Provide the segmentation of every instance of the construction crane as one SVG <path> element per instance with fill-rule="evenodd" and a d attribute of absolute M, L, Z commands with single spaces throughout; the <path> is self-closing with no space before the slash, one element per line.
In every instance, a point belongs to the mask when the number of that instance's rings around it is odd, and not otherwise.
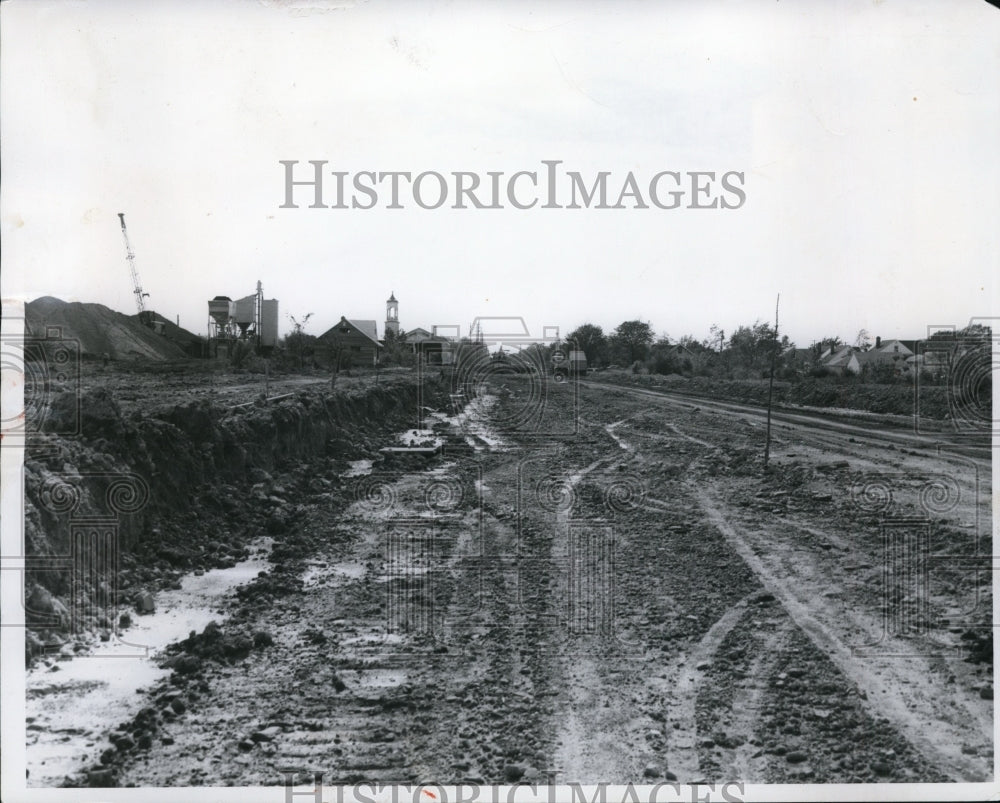
<path fill-rule="evenodd" d="M 147 313 L 145 307 L 144 298 L 150 294 L 143 292 L 137 270 L 135 264 L 135 255 L 128 236 L 125 221 L 124 213 L 117 213 L 120 219 L 122 232 L 126 248 L 126 257 L 130 272 L 135 297 L 138 310 L 138 316 L 141 323 L 147 324 Z"/>

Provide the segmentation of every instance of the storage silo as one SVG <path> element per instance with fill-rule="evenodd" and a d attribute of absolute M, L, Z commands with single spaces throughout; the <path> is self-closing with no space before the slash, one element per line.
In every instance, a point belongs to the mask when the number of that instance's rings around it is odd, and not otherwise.
<path fill-rule="evenodd" d="M 233 302 L 234 308 L 233 319 L 240 329 L 241 334 L 245 336 L 249 328 L 256 324 L 256 310 L 257 294 L 244 297 Z"/>
<path fill-rule="evenodd" d="M 261 347 L 273 347 L 277 345 L 278 337 L 278 299 L 261 300 L 260 343 Z"/>
<path fill-rule="evenodd" d="M 218 296 L 208 301 L 208 309 L 210 318 L 214 321 L 219 330 L 225 330 L 229 323 L 230 319 L 233 315 L 233 302 L 229 297 L 223 296 Z"/>

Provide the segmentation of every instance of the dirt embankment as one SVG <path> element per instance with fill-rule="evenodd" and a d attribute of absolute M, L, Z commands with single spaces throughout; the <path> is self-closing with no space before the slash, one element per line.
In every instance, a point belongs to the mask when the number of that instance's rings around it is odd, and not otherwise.
<path fill-rule="evenodd" d="M 912 418 L 915 413 L 926 419 L 948 421 L 956 399 L 971 412 L 988 403 L 988 396 L 981 399 L 962 390 L 956 391 L 946 386 L 923 383 L 916 390 L 912 382 L 885 384 L 868 383 L 849 378 L 808 378 L 793 382 L 775 381 L 773 389 L 773 403 L 779 406 L 854 410 L 883 415 L 905 416 L 903 423 L 912 425 Z M 666 376 L 633 374 L 617 370 L 609 370 L 587 375 L 588 380 L 620 385 L 635 385 L 711 399 L 724 400 L 757 406 L 767 406 L 769 389 L 767 380 L 733 380 L 703 377 L 685 377 L 675 374 Z"/>
<path fill-rule="evenodd" d="M 385 443 L 385 433 L 415 425 L 418 401 L 430 402 L 439 390 L 426 382 L 421 392 L 414 379 L 402 379 L 356 392 L 303 391 L 289 398 L 231 409 L 203 400 L 124 414 L 113 396 L 101 387 L 82 394 L 78 412 L 76 393 L 56 395 L 43 423 L 44 432 L 29 439 L 24 468 L 25 548 L 29 566 L 26 587 L 29 658 L 44 652 L 72 651 L 95 632 L 106 640 L 120 620 L 153 605 L 152 591 L 177 585 L 183 572 L 231 565 L 247 555 L 245 545 L 257 535 L 282 535 L 301 512 L 294 499 L 296 487 L 311 480 L 312 468 L 321 460 L 365 458 Z M 75 429 L 65 420 L 78 415 L 80 435 L 71 438 L 48 434 Z"/>

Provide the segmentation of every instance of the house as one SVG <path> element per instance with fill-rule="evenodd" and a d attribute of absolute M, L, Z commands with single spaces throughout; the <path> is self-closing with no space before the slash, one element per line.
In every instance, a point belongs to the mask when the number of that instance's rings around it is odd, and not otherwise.
<path fill-rule="evenodd" d="M 877 367 L 888 366 L 892 368 L 895 374 L 908 373 L 912 368 L 913 363 L 907 361 L 914 356 L 915 341 L 890 340 L 883 342 L 881 338 L 877 336 L 875 346 L 867 351 L 859 353 L 859 361 L 862 367 L 868 366 Z"/>
<path fill-rule="evenodd" d="M 817 363 L 819 356 L 817 348 L 798 348 L 790 345 L 782 354 L 782 358 L 786 367 L 793 370 L 800 371 L 805 371 L 812 367 Z"/>
<path fill-rule="evenodd" d="M 317 338 L 318 344 L 329 353 L 331 360 L 336 360 L 339 354 L 341 367 L 353 367 L 375 366 L 382 344 L 378 341 L 376 321 L 361 319 L 349 320 L 342 316 L 339 323 Z"/>
<path fill-rule="evenodd" d="M 875 345 L 872 349 L 865 353 L 874 356 L 875 361 L 884 363 L 905 361 L 906 358 L 913 355 L 916 347 L 916 342 L 912 341 L 890 340 L 883 343 L 881 338 L 877 336 Z"/>
<path fill-rule="evenodd" d="M 826 350 L 820 358 L 820 365 L 831 373 L 841 375 L 848 373 L 855 374 L 861 373 L 861 362 L 859 358 L 866 353 L 858 351 L 855 347 L 844 345 L 834 350 Z"/>
<path fill-rule="evenodd" d="M 448 364 L 452 363 L 453 338 L 446 337 L 438 334 L 436 326 L 433 332 L 421 327 L 416 327 L 408 331 L 400 329 L 399 316 L 399 302 L 392 291 L 386 302 L 386 310 L 385 329 L 386 335 L 392 334 L 396 337 L 401 338 L 410 352 L 426 364 Z"/>
<path fill-rule="evenodd" d="M 453 340 L 420 327 L 405 332 L 406 344 L 410 347 L 413 353 L 429 364 L 451 364 Z"/>

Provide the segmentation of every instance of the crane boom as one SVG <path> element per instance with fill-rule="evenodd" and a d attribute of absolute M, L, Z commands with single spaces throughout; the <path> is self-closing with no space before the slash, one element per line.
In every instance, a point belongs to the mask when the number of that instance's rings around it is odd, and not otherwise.
<path fill-rule="evenodd" d="M 135 255 L 128 236 L 125 221 L 124 213 L 117 213 L 120 219 L 122 232 L 126 248 L 126 257 L 129 268 L 139 316 L 141 321 L 146 316 L 145 304 L 143 299 L 150 294 L 143 292 L 135 264 Z"/>

